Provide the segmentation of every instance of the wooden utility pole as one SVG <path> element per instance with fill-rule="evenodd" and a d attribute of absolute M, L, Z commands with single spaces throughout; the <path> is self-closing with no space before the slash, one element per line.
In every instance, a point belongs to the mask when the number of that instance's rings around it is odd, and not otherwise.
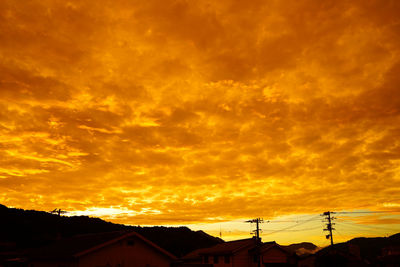
<path fill-rule="evenodd" d="M 260 232 L 260 228 L 259 224 L 264 222 L 263 219 L 259 218 L 255 218 L 257 219 L 254 219 L 246 221 L 246 222 L 251 223 L 256 223 L 256 230 L 254 230 L 256 237 L 256 251 L 257 263 L 258 267 L 261 267 L 261 259 L 260 255 L 261 243 Z"/>
<path fill-rule="evenodd" d="M 333 236 L 332 231 L 335 230 L 335 229 L 331 226 L 335 224 L 331 222 L 333 221 L 332 220 L 337 218 L 331 216 L 334 212 L 327 211 L 322 214 L 322 216 L 325 216 L 326 221 L 327 219 L 327 225 L 326 223 L 327 228 L 322 230 L 327 231 L 329 231 L 329 234 L 325 236 L 328 240 L 329 238 L 331 242 L 331 246 L 333 246 Z"/>
<path fill-rule="evenodd" d="M 69 212 L 63 210 L 59 208 L 55 208 L 54 210 L 50 211 L 51 214 L 55 214 L 58 215 L 59 218 L 56 221 L 55 229 L 56 233 L 56 239 L 59 240 L 62 238 L 62 234 L 61 230 L 62 226 L 61 218 L 61 214 L 65 214 Z"/>
<path fill-rule="evenodd" d="M 255 218 L 257 219 L 254 219 L 246 221 L 246 222 L 251 223 L 256 223 L 256 230 L 252 231 L 255 233 L 257 241 L 258 240 L 260 240 L 260 229 L 259 224 L 264 222 L 264 220 L 260 218 Z"/>
<path fill-rule="evenodd" d="M 61 214 L 64 214 L 68 212 L 60 209 L 55 208 L 57 209 L 55 209 L 49 213 L 58 214 L 56 215 L 61 216 Z"/>

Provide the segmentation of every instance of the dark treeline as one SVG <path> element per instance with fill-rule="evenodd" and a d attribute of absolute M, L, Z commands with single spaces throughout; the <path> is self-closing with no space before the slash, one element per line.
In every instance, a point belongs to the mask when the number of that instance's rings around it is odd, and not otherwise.
<path fill-rule="evenodd" d="M 0 204 L 0 250 L 15 249 L 19 250 L 46 245 L 60 238 L 65 238 L 80 234 L 96 233 L 125 230 L 128 231 L 132 230 L 137 232 L 153 242 L 179 257 L 199 248 L 208 247 L 219 243 L 223 240 L 211 236 L 201 231 L 193 231 L 186 227 L 151 227 L 129 226 L 107 222 L 98 218 L 83 216 L 60 216 L 46 212 L 39 211 L 10 208 Z"/>

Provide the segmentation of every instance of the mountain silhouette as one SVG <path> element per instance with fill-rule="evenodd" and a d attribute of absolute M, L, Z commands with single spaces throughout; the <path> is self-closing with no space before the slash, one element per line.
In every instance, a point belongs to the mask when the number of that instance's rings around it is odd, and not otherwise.
<path fill-rule="evenodd" d="M 289 245 L 287 246 L 282 246 L 284 247 L 291 251 L 296 253 L 298 255 L 311 254 L 316 252 L 319 248 L 319 247 L 312 243 L 308 242 L 301 242 L 303 243 L 298 243 Z"/>
<path fill-rule="evenodd" d="M 398 233 L 388 237 L 360 237 L 352 239 L 346 242 L 334 244 L 333 246 L 326 247 L 320 250 L 315 254 L 317 258 L 317 262 L 321 262 L 315 266 L 326 266 L 326 261 L 332 262 L 332 254 L 341 255 L 346 255 L 359 259 L 365 263 L 374 264 L 380 266 L 380 262 L 387 260 L 389 257 L 389 260 L 393 260 L 398 263 L 400 259 L 398 254 L 389 256 L 384 255 L 384 250 L 390 248 L 400 248 L 400 233 Z M 351 257 L 347 257 L 348 260 Z"/>
<path fill-rule="evenodd" d="M 196 249 L 209 247 L 224 241 L 200 231 L 193 231 L 186 227 L 161 227 L 163 226 L 150 227 L 130 226 L 108 222 L 98 218 L 83 216 L 61 216 L 42 211 L 28 210 L 9 208 L 0 204 L 0 251 L 13 250 L 22 250 L 46 245 L 62 238 L 66 238 L 81 234 L 100 233 L 125 230 L 131 230 L 135 231 L 171 253 L 178 257 L 182 256 Z"/>

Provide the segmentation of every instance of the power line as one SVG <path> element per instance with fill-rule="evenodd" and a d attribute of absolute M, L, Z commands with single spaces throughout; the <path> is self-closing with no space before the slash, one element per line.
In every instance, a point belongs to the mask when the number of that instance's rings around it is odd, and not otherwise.
<path fill-rule="evenodd" d="M 290 229 L 284 231 L 288 232 L 295 232 L 308 231 L 313 230 L 320 229 L 320 226 L 316 226 L 318 227 L 307 228 L 299 229 L 294 229 L 296 230 Z M 262 230 L 265 231 L 281 231 L 279 230 Z"/>
<path fill-rule="evenodd" d="M 332 214 L 366 214 L 385 213 L 400 213 L 400 211 L 340 211 L 336 212 L 334 211 L 329 212 Z M 300 218 L 298 219 L 280 220 L 267 220 L 264 222 L 269 223 L 299 223 L 305 221 L 310 221 Z M 306 215 L 309 216 L 311 216 L 310 215 Z M 314 214 L 310 214 L 312 215 Z M 319 220 L 318 218 L 317 220 Z"/>
<path fill-rule="evenodd" d="M 319 228 L 315 227 L 291 230 L 294 228 L 309 222 L 314 221 L 320 220 L 318 216 L 325 216 L 326 223 L 326 227 L 323 231 L 329 231 L 329 234 L 325 237 L 330 240 L 331 245 L 333 245 L 333 231 L 336 230 L 333 226 L 334 225 L 333 220 L 338 219 L 338 218 L 331 216 L 334 214 L 365 214 L 388 213 L 396 213 L 400 212 L 400 211 L 341 211 L 337 212 L 333 211 L 329 211 L 322 214 L 314 216 L 309 219 L 303 219 L 304 217 L 300 219 L 286 220 L 270 220 L 264 221 L 270 223 L 295 223 L 295 224 L 281 229 L 273 230 L 274 229 L 268 230 L 263 230 L 269 232 L 263 235 L 271 235 L 277 233 L 286 231 L 287 232 L 294 232 L 315 230 Z M 264 222 L 261 218 L 250 220 L 245 222 L 257 223 L 257 228 L 254 232 L 259 235 L 260 230 L 258 226 L 258 223 Z M 394 229 L 391 229 L 374 226 L 362 225 L 357 224 L 358 226 L 370 228 L 374 228 L 378 230 L 394 231 Z M 339 218 L 339 222 L 343 222 L 343 218 Z M 351 224 L 344 222 L 350 226 L 357 227 Z"/>
<path fill-rule="evenodd" d="M 271 221 L 269 220 L 264 222 L 271 223 L 290 223 L 288 222 L 294 223 L 298 223 L 306 221 L 311 221 L 309 220 L 283 220 Z M 314 219 L 315 221 L 319 220 L 318 221 L 321 219 Z"/>
<path fill-rule="evenodd" d="M 330 213 L 337 214 L 365 214 L 382 213 L 396 213 L 396 211 L 359 211 L 349 212 L 344 211 L 340 212 L 332 212 Z"/>
<path fill-rule="evenodd" d="M 345 224 L 347 226 L 358 228 L 358 227 L 362 227 L 371 229 L 382 230 L 391 231 L 395 231 L 395 229 L 388 228 L 384 227 L 369 225 L 354 223 L 347 221 L 339 220 L 339 224 Z"/>
<path fill-rule="evenodd" d="M 319 217 L 319 215 L 315 215 L 317 216 L 311 218 L 308 220 L 306 220 L 297 224 L 289 226 L 285 228 L 278 230 L 272 232 L 265 235 L 270 235 L 278 232 L 285 231 L 289 229 L 293 228 L 306 223 L 314 220 L 318 217 Z"/>

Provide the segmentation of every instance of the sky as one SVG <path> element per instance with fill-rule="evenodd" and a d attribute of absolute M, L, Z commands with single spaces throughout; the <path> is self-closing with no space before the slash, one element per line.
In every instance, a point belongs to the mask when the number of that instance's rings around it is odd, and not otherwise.
<path fill-rule="evenodd" d="M 399 230 L 400 186 L 400 0 L 323 1 L 311 0 L 286 1 L 268 0 L 242 1 L 232 0 L 210 1 L 121 0 L 75 1 L 34 0 L 28 1 L 3 0 L 0 4 L 0 203 L 17 208 L 44 210 L 62 209 L 74 214 L 97 216 L 113 222 L 136 225 L 185 225 L 231 239 L 249 236 L 249 224 L 237 222 L 260 217 L 269 220 L 311 218 L 326 211 L 392 211 L 364 216 L 347 216 L 346 220 L 357 226 L 375 227 L 376 236 L 388 234 L 383 229 Z M 285 241 L 324 238 L 319 217 L 318 225 L 321 229 L 315 233 L 283 231 L 267 237 Z M 263 223 L 264 233 L 287 227 Z M 343 238 L 358 234 L 343 232 Z"/>

